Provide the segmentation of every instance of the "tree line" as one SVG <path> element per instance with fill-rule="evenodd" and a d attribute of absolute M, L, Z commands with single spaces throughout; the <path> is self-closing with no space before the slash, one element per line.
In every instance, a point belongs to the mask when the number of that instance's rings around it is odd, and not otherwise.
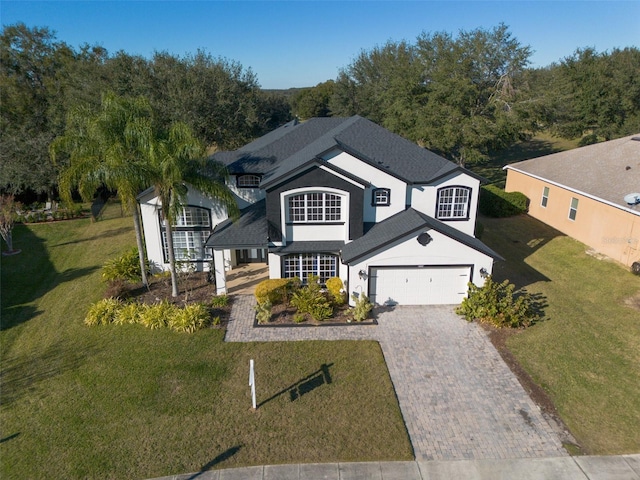
<path fill-rule="evenodd" d="M 119 51 L 112 55 L 103 48 L 86 44 L 76 49 L 58 40 L 49 28 L 27 28 L 23 23 L 4 27 L 0 39 L 0 189 L 11 193 L 32 192 L 50 195 L 56 191 L 58 175 L 65 162 L 51 163 L 49 153 L 50 142 L 64 133 L 68 115 L 80 105 L 97 111 L 106 90 L 120 96 L 145 97 L 154 111 L 154 122 L 165 131 L 175 121 L 188 125 L 199 140 L 210 148 L 234 149 L 297 116 L 303 120 L 314 116 L 349 116 L 357 113 L 460 164 L 482 163 L 492 153 L 543 130 L 568 138 L 581 138 L 585 144 L 640 132 L 640 51 L 636 46 L 600 53 L 591 48 L 577 49 L 572 55 L 544 68 L 530 68 L 532 49 L 520 43 L 505 25 L 450 34 L 445 32 L 423 33 L 413 41 L 393 41 L 361 52 L 332 79 L 288 96 L 262 90 L 254 73 L 238 63 L 201 51 L 181 57 L 158 51 L 149 59 Z"/>
<path fill-rule="evenodd" d="M 291 99 L 293 113 L 299 117 L 361 115 L 460 164 L 483 163 L 490 154 L 543 130 L 570 139 L 579 138 L 584 145 L 640 132 L 640 49 L 632 47 L 599 53 L 592 48 L 577 49 L 572 55 L 544 68 L 530 68 L 531 47 L 520 44 L 504 24 L 493 28 L 461 32 L 455 37 L 448 33 L 422 33 L 414 42 L 393 41 L 360 53 L 351 64 L 341 69 L 337 78 L 299 92 Z"/>
<path fill-rule="evenodd" d="M 289 103 L 283 97 L 262 91 L 254 73 L 236 62 L 213 56 L 203 51 L 181 57 L 158 51 L 149 59 L 119 51 L 112 55 L 103 48 L 86 44 L 76 49 L 58 40 L 50 29 L 17 24 L 4 27 L 0 37 L 0 189 L 15 194 L 29 191 L 50 196 L 57 191 L 58 176 L 65 163 L 63 158 L 56 165 L 50 161 L 49 146 L 55 138 L 63 135 L 69 114 L 79 107 L 99 111 L 103 94 L 108 91 L 118 96 L 145 97 L 154 113 L 155 128 L 167 130 L 172 123 L 181 122 L 187 125 L 201 142 L 210 148 L 236 148 L 291 119 Z"/>

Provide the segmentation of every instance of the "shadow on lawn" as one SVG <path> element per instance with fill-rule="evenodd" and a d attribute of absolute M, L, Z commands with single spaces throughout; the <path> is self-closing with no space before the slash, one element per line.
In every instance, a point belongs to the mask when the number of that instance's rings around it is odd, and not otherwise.
<path fill-rule="evenodd" d="M 97 349 L 91 348 L 80 350 L 75 346 L 64 344 L 58 344 L 44 349 L 38 354 L 23 355 L 11 358 L 3 358 L 2 372 L 0 378 L 0 390 L 2 394 L 0 398 L 0 405 L 5 406 L 37 390 L 40 383 L 46 380 L 76 369 L 82 364 L 87 357 L 94 355 Z"/>
<path fill-rule="evenodd" d="M 505 218 L 492 218 L 479 216 L 479 220 L 485 227 L 481 240 L 506 260 L 494 262 L 492 277 L 495 281 L 500 282 L 507 279 L 519 289 L 540 281 L 548 282 L 550 279 L 527 262 L 527 258 L 556 238 L 565 235 L 557 230 L 523 213 L 523 215 Z"/>
<path fill-rule="evenodd" d="M 197 478 L 204 473 L 214 467 L 218 464 L 223 462 L 227 460 L 236 454 L 242 447 L 242 445 L 237 445 L 229 449 L 217 456 L 212 460 L 206 464 L 202 466 L 199 472 L 185 479 L 186 480 L 192 480 Z"/>
<path fill-rule="evenodd" d="M 291 401 L 293 402 L 302 396 L 325 384 L 332 384 L 332 379 L 328 368 L 333 367 L 333 363 L 329 364 L 322 364 L 319 369 L 278 392 L 267 399 L 261 402 L 257 405 L 257 409 L 280 396 L 288 393 Z"/>
<path fill-rule="evenodd" d="M 5 330 L 21 324 L 33 318 L 41 312 L 31 304 L 36 300 L 60 284 L 78 279 L 95 271 L 99 267 L 74 268 L 58 273 L 50 260 L 44 240 L 36 235 L 31 228 L 18 224 L 14 229 L 14 244 L 23 250 L 21 254 L 3 258 L 1 271 L 2 295 L 0 322 L 0 330 Z"/>

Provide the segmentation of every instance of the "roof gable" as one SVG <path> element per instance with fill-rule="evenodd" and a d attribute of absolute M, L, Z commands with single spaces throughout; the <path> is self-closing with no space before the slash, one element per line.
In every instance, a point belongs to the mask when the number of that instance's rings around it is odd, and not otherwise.
<path fill-rule="evenodd" d="M 432 229 L 461 243 L 496 259 L 503 258 L 479 240 L 456 229 L 440 221 L 411 208 L 409 208 L 375 225 L 363 236 L 344 246 L 342 253 L 343 262 L 349 263 L 370 255 L 384 248 L 393 242 L 406 236 L 426 228 Z"/>

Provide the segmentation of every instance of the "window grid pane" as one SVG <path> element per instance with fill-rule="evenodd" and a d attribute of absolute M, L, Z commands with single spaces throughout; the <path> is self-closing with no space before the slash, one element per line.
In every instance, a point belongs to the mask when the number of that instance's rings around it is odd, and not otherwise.
<path fill-rule="evenodd" d="M 470 189 L 466 187 L 448 187 L 440 190 L 438 195 L 437 218 L 441 219 L 456 218 L 468 218 L 468 212 Z"/>
<path fill-rule="evenodd" d="M 284 257 L 284 278 L 299 277 L 306 284 L 310 275 L 318 276 L 323 284 L 328 279 L 337 275 L 337 256 L 329 254 L 292 254 Z"/>
<path fill-rule="evenodd" d="M 175 226 L 180 227 L 192 227 L 196 226 L 205 227 L 210 227 L 210 222 L 209 215 L 206 209 L 198 207 L 184 207 L 177 217 Z"/>
<path fill-rule="evenodd" d="M 341 213 L 342 209 L 342 197 L 334 194 L 317 192 L 311 192 L 305 194 L 293 195 L 288 198 L 288 205 L 289 221 L 295 223 L 313 223 L 336 222 L 341 221 L 342 217 Z"/>
<path fill-rule="evenodd" d="M 548 202 L 549 192 L 549 187 L 544 187 L 543 192 L 541 204 L 542 207 L 546 207 Z"/>

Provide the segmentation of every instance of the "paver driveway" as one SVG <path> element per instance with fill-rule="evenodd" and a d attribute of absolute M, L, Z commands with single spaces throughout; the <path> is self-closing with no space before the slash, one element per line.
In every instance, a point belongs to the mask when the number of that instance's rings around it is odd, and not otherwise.
<path fill-rule="evenodd" d="M 469 323 L 454 314 L 452 306 L 402 307 L 379 313 L 377 326 L 357 326 L 306 328 L 253 328 L 254 296 L 236 296 L 226 337 L 226 341 L 260 341 L 374 339 L 380 342 L 417 460 L 492 459 L 502 459 L 567 456 L 559 439 L 490 342 L 485 332 L 476 324 Z"/>

